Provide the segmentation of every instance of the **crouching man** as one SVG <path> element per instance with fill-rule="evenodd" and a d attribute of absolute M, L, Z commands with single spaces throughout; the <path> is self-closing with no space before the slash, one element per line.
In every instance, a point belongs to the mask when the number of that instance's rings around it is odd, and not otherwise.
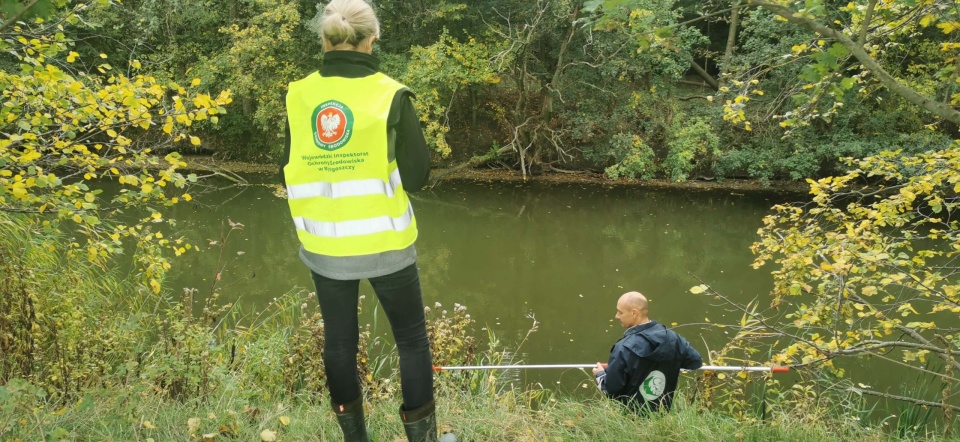
<path fill-rule="evenodd" d="M 606 368 L 599 361 L 593 370 L 598 386 L 604 394 L 640 412 L 669 410 L 681 369 L 692 370 L 702 367 L 701 355 L 686 340 L 657 322 L 649 319 L 647 299 L 640 292 L 627 292 L 618 299 L 616 318 L 626 330 L 622 338 L 613 345 Z"/>

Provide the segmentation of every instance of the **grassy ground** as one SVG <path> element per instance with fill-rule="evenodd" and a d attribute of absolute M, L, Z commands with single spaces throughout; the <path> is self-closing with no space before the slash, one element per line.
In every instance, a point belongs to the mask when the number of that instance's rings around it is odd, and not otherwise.
<path fill-rule="evenodd" d="M 31 405 L 32 395 L 8 390 L 0 393 L 0 441 L 63 440 L 170 441 L 271 441 L 334 441 L 342 439 L 335 420 L 325 403 L 311 404 L 306 401 L 279 398 L 268 403 L 248 403 L 241 391 L 227 389 L 219 396 L 183 402 L 160 398 L 148 391 L 136 388 L 117 388 L 90 393 L 81 400 L 64 406 L 46 407 Z M 644 418 L 624 414 L 615 403 L 604 400 L 548 399 L 534 409 L 528 406 L 530 395 L 508 391 L 497 394 L 468 394 L 441 387 L 437 392 L 439 425 L 443 429 L 452 429 L 464 441 L 617 441 L 640 440 L 681 441 L 900 441 L 894 436 L 856 425 L 775 418 L 767 421 L 741 422 L 714 412 L 703 411 L 682 402 L 672 413 Z M 367 401 L 368 427 L 376 441 L 405 441 L 395 400 Z"/>

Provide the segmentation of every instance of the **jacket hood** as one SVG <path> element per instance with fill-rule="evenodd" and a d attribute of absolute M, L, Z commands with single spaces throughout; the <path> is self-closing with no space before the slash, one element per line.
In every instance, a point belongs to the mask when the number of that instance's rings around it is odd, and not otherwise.
<path fill-rule="evenodd" d="M 626 332 L 624 336 L 634 335 L 638 335 L 644 339 L 635 339 L 629 340 L 631 344 L 628 347 L 631 351 L 653 361 L 660 362 L 674 359 L 678 351 L 678 342 L 675 334 L 669 333 L 666 327 L 654 321 L 633 327 Z"/>

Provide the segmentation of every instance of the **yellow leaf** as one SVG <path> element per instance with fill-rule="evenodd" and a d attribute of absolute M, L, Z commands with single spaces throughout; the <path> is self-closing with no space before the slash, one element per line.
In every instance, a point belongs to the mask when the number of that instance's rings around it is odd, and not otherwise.
<path fill-rule="evenodd" d="M 266 429 L 261 432 L 260 436 L 262 442 L 275 442 L 277 439 L 276 433 L 274 431 L 267 429 Z"/>
<path fill-rule="evenodd" d="M 949 21 L 951 22 L 946 22 L 938 24 L 937 27 L 941 29 L 944 34 L 948 34 L 952 33 L 955 29 L 960 29 L 960 22 L 954 21 Z"/>
<path fill-rule="evenodd" d="M 927 27 L 931 24 L 936 21 L 936 16 L 932 14 L 928 14 L 924 16 L 920 19 L 920 24 L 923 28 Z"/>
<path fill-rule="evenodd" d="M 68 55 L 67 60 L 68 63 L 73 63 L 79 56 L 79 54 L 75 52 L 71 51 Z"/>
<path fill-rule="evenodd" d="M 156 429 L 156 427 L 149 421 L 144 421 L 142 424 L 143 427 L 151 430 Z"/>
<path fill-rule="evenodd" d="M 183 199 L 187 201 L 191 201 L 192 200 L 192 196 L 188 194 L 184 194 L 183 197 Z"/>
<path fill-rule="evenodd" d="M 200 424 L 200 420 L 201 419 L 193 417 L 195 418 L 189 418 L 187 422 L 188 427 L 188 431 L 191 435 L 199 428 Z"/>
<path fill-rule="evenodd" d="M 289 425 L 290 423 L 290 418 L 287 416 L 280 416 L 278 419 L 281 424 L 285 426 Z"/>
<path fill-rule="evenodd" d="M 201 143 L 201 142 L 199 138 L 195 136 L 191 136 L 190 139 L 191 144 L 195 146 L 199 146 Z"/>
<path fill-rule="evenodd" d="M 100 58 L 105 59 L 109 57 L 106 54 L 102 53 L 101 53 L 99 54 Z"/>
<path fill-rule="evenodd" d="M 191 86 L 199 86 L 201 83 L 201 79 L 197 78 L 194 78 L 191 83 Z"/>

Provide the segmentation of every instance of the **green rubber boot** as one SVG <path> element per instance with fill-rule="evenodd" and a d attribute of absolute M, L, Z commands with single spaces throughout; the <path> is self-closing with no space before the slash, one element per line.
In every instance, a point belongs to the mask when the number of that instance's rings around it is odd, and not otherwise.
<path fill-rule="evenodd" d="M 362 395 L 355 400 L 346 404 L 332 404 L 337 420 L 343 433 L 345 442 L 370 442 L 366 431 L 363 406 L 363 398 Z"/>
<path fill-rule="evenodd" d="M 437 427 L 435 415 L 435 401 L 430 401 L 429 403 L 415 410 L 405 410 L 401 405 L 400 412 L 401 418 L 403 422 L 405 432 L 409 442 L 458 442 L 456 436 L 452 433 L 446 433 L 438 439 L 437 432 Z"/>

